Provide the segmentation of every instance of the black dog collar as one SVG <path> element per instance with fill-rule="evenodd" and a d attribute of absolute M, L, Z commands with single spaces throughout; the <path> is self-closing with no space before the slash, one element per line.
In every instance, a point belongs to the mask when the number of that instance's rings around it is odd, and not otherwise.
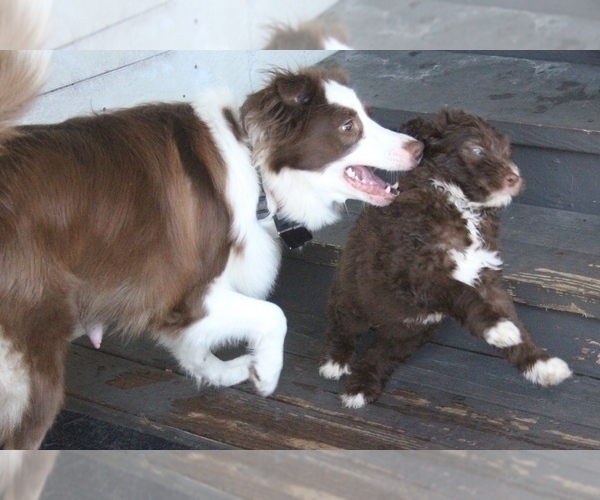
<path fill-rule="evenodd" d="M 274 214 L 273 219 L 279 236 L 289 249 L 296 249 L 301 247 L 313 238 L 311 232 L 301 224 L 280 219 Z M 261 190 L 256 211 L 257 220 L 264 220 L 268 218 L 270 213 L 265 192 L 261 185 Z"/>

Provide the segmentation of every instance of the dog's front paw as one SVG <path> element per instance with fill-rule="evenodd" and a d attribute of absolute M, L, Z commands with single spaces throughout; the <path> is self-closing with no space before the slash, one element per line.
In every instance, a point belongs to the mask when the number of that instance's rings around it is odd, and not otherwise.
<path fill-rule="evenodd" d="M 522 340 L 520 332 L 517 326 L 512 322 L 508 320 L 500 320 L 494 327 L 490 328 L 484 332 L 484 338 L 488 344 L 492 345 L 499 348 L 506 348 L 520 344 Z"/>
<path fill-rule="evenodd" d="M 343 406 L 347 408 L 353 409 L 357 409 L 366 406 L 367 400 L 362 392 L 357 394 L 348 394 L 344 393 L 341 397 Z"/>
<path fill-rule="evenodd" d="M 369 370 L 364 370 L 364 367 L 355 367 L 354 373 L 349 377 L 344 386 L 344 391 L 341 397 L 343 406 L 347 408 L 361 408 L 377 400 L 381 395 L 383 391 L 383 380 Z"/>
<path fill-rule="evenodd" d="M 282 367 L 282 365 L 268 366 L 256 363 L 250 366 L 250 379 L 254 385 L 257 391 L 261 396 L 266 397 L 272 394 L 276 389 Z"/>
<path fill-rule="evenodd" d="M 344 365 L 343 366 L 331 360 L 329 360 L 320 366 L 319 370 L 319 374 L 323 377 L 327 379 L 339 380 L 343 375 L 347 375 L 351 373 L 350 368 L 348 364 Z"/>
<path fill-rule="evenodd" d="M 568 378 L 572 376 L 572 372 L 565 361 L 559 358 L 554 357 L 546 360 L 539 360 L 534 363 L 533 366 L 524 372 L 524 376 L 529 380 L 542 386 L 556 385 Z"/>

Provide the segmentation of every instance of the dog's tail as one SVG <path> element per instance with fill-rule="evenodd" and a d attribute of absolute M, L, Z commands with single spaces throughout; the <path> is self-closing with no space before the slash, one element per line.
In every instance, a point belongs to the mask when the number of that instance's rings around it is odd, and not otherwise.
<path fill-rule="evenodd" d="M 12 122 L 22 116 L 26 109 L 31 104 L 43 85 L 46 79 L 49 57 L 49 53 L 44 51 L 0 51 L 0 141 L 10 135 Z"/>
<path fill-rule="evenodd" d="M 40 49 L 45 44 L 52 7 L 52 0 L 0 0 L 0 49 L 4 50 L 19 49 Z"/>

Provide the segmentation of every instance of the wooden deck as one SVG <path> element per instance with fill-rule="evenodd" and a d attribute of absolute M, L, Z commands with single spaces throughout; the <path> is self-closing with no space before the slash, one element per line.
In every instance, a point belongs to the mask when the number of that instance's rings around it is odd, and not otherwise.
<path fill-rule="evenodd" d="M 339 499 L 390 498 L 434 500 L 451 499 L 580 499 L 597 498 L 600 493 L 600 480 L 597 473 L 600 462 L 600 456 L 577 452 L 565 453 L 530 451 L 474 451 L 386 452 L 364 451 L 336 451 L 243 452 L 167 451 L 160 452 L 64 451 L 57 454 L 39 451 L 29 467 L 52 467 L 43 491 L 42 500 L 98 499 L 159 500 L 213 499 L 217 500 L 248 499 L 274 500 L 283 498 L 298 499 Z M 31 474 L 22 475 L 25 482 L 31 483 Z"/>
<path fill-rule="evenodd" d="M 600 155 L 598 121 L 598 55 L 587 61 L 547 62 L 520 57 L 442 52 L 339 52 L 324 62 L 343 65 L 362 98 L 371 104 L 376 119 L 392 129 L 410 116 L 431 114 L 442 106 L 463 107 L 489 120 L 512 137 L 516 160 L 527 181 L 527 190 L 517 203 L 503 211 L 502 241 L 506 286 L 519 304 L 519 312 L 538 344 L 568 362 L 576 375 L 558 387 L 544 389 L 532 385 L 485 344 L 474 339 L 450 320 L 444 324 L 438 336 L 396 371 L 379 402 L 359 410 L 342 409 L 339 398 L 341 383 L 322 379 L 318 376 L 317 357 L 324 338 L 326 297 L 345 238 L 359 208 L 351 204 L 344 221 L 321 232 L 300 254 L 288 253 L 272 300 L 283 308 L 288 318 L 285 363 L 278 389 L 271 398 L 260 398 L 248 383 L 229 389 L 200 388 L 178 371 L 177 365 L 164 350 L 142 341 L 123 346 L 117 339 L 107 339 L 99 352 L 84 338 L 73 345 L 67 368 L 68 404 L 45 444 L 49 448 L 159 449 L 178 448 L 211 449 L 446 449 L 459 450 L 506 449 L 600 449 L 600 221 L 598 169 Z"/>
<path fill-rule="evenodd" d="M 200 388 L 178 371 L 177 365 L 164 350 L 142 341 L 122 345 L 116 338 L 107 339 L 99 352 L 84 337 L 74 344 L 68 361 L 68 406 L 44 445 L 48 448 L 75 449 L 85 448 L 306 449 L 472 449 L 600 449 L 600 333 L 597 320 L 567 313 L 520 305 L 520 313 L 539 344 L 567 360 L 577 375 L 560 386 L 546 389 L 533 386 L 482 342 L 477 341 L 452 322 L 445 323 L 439 335 L 396 371 L 380 401 L 361 410 L 344 410 L 339 401 L 340 382 L 325 380 L 318 376 L 317 359 L 325 329 L 324 306 L 334 267 L 287 256 L 273 300 L 285 310 L 289 323 L 284 367 L 278 389 L 271 398 L 257 397 L 249 383 L 227 389 Z"/>

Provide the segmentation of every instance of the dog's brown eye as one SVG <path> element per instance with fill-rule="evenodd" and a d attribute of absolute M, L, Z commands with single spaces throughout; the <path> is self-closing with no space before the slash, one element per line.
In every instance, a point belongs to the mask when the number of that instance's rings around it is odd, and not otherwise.
<path fill-rule="evenodd" d="M 346 132 L 348 132 L 352 130 L 353 128 L 353 123 L 351 120 L 343 124 L 341 128 L 341 129 Z"/>

